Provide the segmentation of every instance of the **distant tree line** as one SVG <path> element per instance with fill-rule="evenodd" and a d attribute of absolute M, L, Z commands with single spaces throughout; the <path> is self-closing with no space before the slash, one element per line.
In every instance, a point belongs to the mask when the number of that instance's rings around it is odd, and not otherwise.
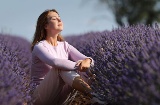
<path fill-rule="evenodd" d="M 160 22 L 160 0 L 99 0 L 99 2 L 104 4 L 104 3 L 111 9 L 115 16 L 116 22 L 121 26 L 123 26 L 125 24 L 134 25 L 132 24 L 142 23 L 146 25 L 151 25 L 155 22 Z"/>

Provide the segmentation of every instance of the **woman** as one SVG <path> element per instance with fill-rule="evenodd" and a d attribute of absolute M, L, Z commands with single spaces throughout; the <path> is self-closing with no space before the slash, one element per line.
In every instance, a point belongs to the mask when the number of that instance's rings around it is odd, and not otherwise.
<path fill-rule="evenodd" d="M 47 10 L 42 13 L 39 17 L 37 23 L 36 29 L 33 40 L 31 49 L 32 51 L 32 60 L 31 75 L 32 93 L 32 97 L 34 105 L 61 105 L 65 100 L 70 92 L 74 89 L 78 90 L 90 96 L 94 100 L 91 94 L 92 90 L 87 82 L 86 76 L 87 76 L 85 72 L 90 66 L 94 64 L 93 59 L 82 54 L 76 49 L 65 41 L 63 39 L 60 33 L 63 29 L 63 24 L 58 13 L 55 9 L 51 9 L 53 10 Z"/>

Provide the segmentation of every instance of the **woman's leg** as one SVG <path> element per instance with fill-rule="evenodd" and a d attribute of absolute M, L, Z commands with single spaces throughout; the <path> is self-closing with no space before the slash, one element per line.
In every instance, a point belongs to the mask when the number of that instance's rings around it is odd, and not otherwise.
<path fill-rule="evenodd" d="M 73 88 L 83 93 L 90 95 L 90 94 L 92 90 L 90 87 L 77 72 L 76 74 L 76 71 L 60 71 L 60 74 L 64 82 L 66 83 Z"/>
<path fill-rule="evenodd" d="M 90 96 L 91 98 L 91 94 L 92 90 L 90 86 L 79 76 L 80 77 L 75 77 L 72 84 L 72 87 L 77 90 L 85 94 Z"/>
<path fill-rule="evenodd" d="M 68 99 L 70 95 L 73 91 L 74 89 L 70 86 L 67 84 L 66 83 L 63 87 L 62 91 L 61 91 L 57 105 L 64 105 L 62 104 L 66 105 L 64 104 L 67 99 Z"/>
<path fill-rule="evenodd" d="M 93 103 L 97 103 L 96 102 L 100 104 L 103 104 L 106 103 L 102 101 L 97 98 L 96 97 L 97 94 L 96 93 L 92 93 L 92 89 L 91 88 L 88 84 L 87 81 L 86 83 L 82 77 L 81 78 L 82 74 L 83 74 L 83 76 L 87 78 L 87 77 L 86 73 L 83 73 L 82 72 L 81 76 L 74 71 L 60 71 L 60 74 L 65 83 L 66 83 L 75 89 L 87 95 L 91 98 L 91 102 Z"/>
<path fill-rule="evenodd" d="M 54 69 L 54 68 L 48 72 L 44 79 L 44 81 L 43 79 L 35 90 L 33 94 L 33 97 L 37 97 L 37 99 L 34 104 L 35 105 L 52 105 L 50 104 L 56 105 L 57 101 L 58 101 L 59 95 L 64 85 L 64 83 L 59 74 L 59 70 L 58 69 Z"/>

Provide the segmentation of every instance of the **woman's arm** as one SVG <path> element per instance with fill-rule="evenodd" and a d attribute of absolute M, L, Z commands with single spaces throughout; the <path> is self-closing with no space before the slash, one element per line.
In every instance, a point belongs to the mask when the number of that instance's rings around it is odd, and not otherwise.
<path fill-rule="evenodd" d="M 69 44 L 68 50 L 69 54 L 69 56 L 71 59 L 72 60 L 76 62 L 80 60 L 90 59 L 91 61 L 91 65 L 94 65 L 94 60 L 90 57 L 88 57 L 78 51 L 76 48 Z"/>
<path fill-rule="evenodd" d="M 76 64 L 77 63 L 66 59 L 61 59 L 53 57 L 53 55 L 52 55 L 48 52 L 47 47 L 46 49 L 43 45 L 37 44 L 39 45 L 35 45 L 32 53 L 36 55 L 40 60 L 51 66 L 59 68 L 60 69 L 67 70 L 71 71 L 69 70 L 77 70 Z"/>
<path fill-rule="evenodd" d="M 86 68 L 87 70 L 90 66 L 94 66 L 94 60 L 90 57 L 88 57 L 79 52 L 78 50 L 71 45 L 69 45 L 68 49 L 69 53 L 69 57 L 72 58 L 70 59 L 77 62 L 78 60 L 77 66 L 79 66 L 80 71 L 85 71 Z"/>

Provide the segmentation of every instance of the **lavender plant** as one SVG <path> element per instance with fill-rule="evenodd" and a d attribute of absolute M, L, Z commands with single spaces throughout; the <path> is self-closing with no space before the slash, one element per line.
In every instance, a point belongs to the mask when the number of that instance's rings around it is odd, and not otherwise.
<path fill-rule="evenodd" d="M 31 57 L 30 48 L 30 43 L 24 39 L 19 37 L 12 36 L 6 35 L 1 34 L 0 37 L 0 78 L 0 101 L 1 105 L 21 105 L 25 103 L 23 102 L 27 102 L 30 100 L 29 93 L 29 77 Z"/>
<path fill-rule="evenodd" d="M 94 71 L 97 76 L 96 78 L 97 82 L 92 83 L 91 88 L 100 96 L 98 97 L 107 101 L 109 105 L 156 105 L 160 104 L 160 64 L 159 66 L 160 58 L 160 31 L 158 27 L 153 27 L 142 25 L 137 25 L 133 26 L 128 26 L 116 29 L 110 32 L 106 31 L 102 32 L 93 32 L 87 33 L 83 35 L 77 36 L 72 36 L 65 39 L 70 43 L 87 56 L 91 56 L 95 60 L 95 64 Z M 30 45 L 27 41 L 22 38 L 4 35 L 0 35 L 0 80 L 0 93 L 1 91 L 0 100 L 1 105 L 22 105 L 26 101 L 30 101 L 29 92 L 29 73 L 31 61 Z"/>
<path fill-rule="evenodd" d="M 100 99 L 106 100 L 109 105 L 159 105 L 160 103 L 160 31 L 158 25 L 154 27 L 142 25 L 134 25 L 132 26 L 127 26 L 116 29 L 114 29 L 110 32 L 106 31 L 102 32 L 93 32 L 87 33 L 83 35 L 66 37 L 66 40 L 74 46 L 81 52 L 88 56 L 90 56 L 95 60 L 95 64 L 94 71 L 97 76 L 96 78 L 97 82 L 93 82 L 91 86 L 96 93 L 98 94 Z"/>

